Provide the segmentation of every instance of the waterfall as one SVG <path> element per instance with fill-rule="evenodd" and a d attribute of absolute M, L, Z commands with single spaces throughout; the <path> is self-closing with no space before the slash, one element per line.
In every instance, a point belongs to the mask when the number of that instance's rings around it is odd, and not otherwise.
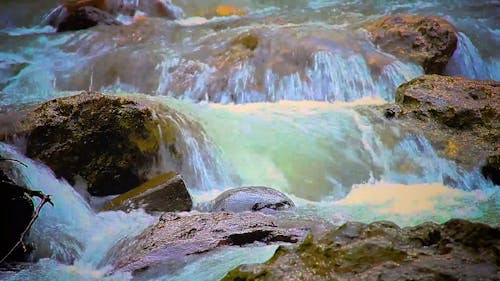
<path fill-rule="evenodd" d="M 110 247 L 119 239 L 123 237 L 136 235 L 147 226 L 154 222 L 155 218 L 139 211 L 127 215 L 122 212 L 107 212 L 96 214 L 78 192 L 63 179 L 57 179 L 49 168 L 24 156 L 7 144 L 0 143 L 0 153 L 5 157 L 15 159 L 27 165 L 27 167 L 19 166 L 13 166 L 14 177 L 18 183 L 23 184 L 33 190 L 39 190 L 52 196 L 53 207 L 47 204 L 42 209 L 39 217 L 33 226 L 30 237 L 36 248 L 32 258 L 36 260 L 43 258 L 52 258 L 64 264 L 70 264 L 78 262 L 96 267 L 100 263 L 103 256 Z"/>
<path fill-rule="evenodd" d="M 500 61 L 496 58 L 484 59 L 472 42 L 464 33 L 460 32 L 458 34 L 458 45 L 446 68 L 446 74 L 449 75 L 466 77 L 472 79 L 485 79 L 500 80 Z"/>

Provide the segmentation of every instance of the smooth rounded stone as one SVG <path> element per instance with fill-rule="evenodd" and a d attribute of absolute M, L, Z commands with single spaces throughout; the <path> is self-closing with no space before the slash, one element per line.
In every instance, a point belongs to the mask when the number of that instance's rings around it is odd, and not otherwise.
<path fill-rule="evenodd" d="M 391 222 L 376 222 L 368 224 L 353 222 L 349 222 L 328 232 L 318 239 L 308 236 L 299 246 L 280 246 L 272 258 L 264 264 L 242 265 L 229 272 L 222 280 L 374 280 L 499 280 L 498 263 L 500 259 L 500 228 L 458 219 L 452 219 L 446 223 L 440 224 L 428 222 L 412 227 L 401 228 Z"/>
<path fill-rule="evenodd" d="M 103 211 L 114 210 L 122 210 L 128 212 L 135 209 L 142 208 L 147 212 L 161 212 L 190 211 L 192 208 L 192 199 L 181 176 L 173 172 L 168 172 L 157 176 L 149 180 L 143 184 L 107 202 L 103 207 Z"/>
<path fill-rule="evenodd" d="M 368 31 L 374 44 L 380 47 L 381 49 L 394 55 L 401 59 L 413 61 L 421 65 L 427 74 L 442 74 L 448 62 L 456 49 L 458 40 L 457 33 L 453 25 L 444 19 L 438 17 L 410 15 L 405 14 L 403 15 L 389 15 L 368 23 L 365 27 Z"/>
<path fill-rule="evenodd" d="M 202 254 L 223 247 L 233 247 L 252 246 L 288 243 L 294 243 L 302 240 L 307 234 L 307 229 L 303 229 L 298 223 L 294 226 L 281 226 L 278 218 L 258 212 L 249 212 L 235 213 L 220 212 L 216 213 L 166 213 L 161 216 L 158 223 L 148 228 L 136 237 L 121 241 L 111 249 L 106 260 L 112 260 L 114 265 L 114 271 L 144 272 L 149 268 L 173 261 L 179 260 L 187 256 Z"/>
<path fill-rule="evenodd" d="M 224 192 L 214 199 L 212 211 L 217 212 L 225 211 L 234 212 L 255 211 L 259 211 L 265 209 L 282 210 L 295 206 L 292 200 L 284 194 L 277 190 L 268 187 L 258 186 L 254 186 L 252 187 L 244 187 L 231 189 Z"/>
<path fill-rule="evenodd" d="M 24 188 L 13 183 L 0 166 L 0 221 L 2 228 L 2 236 L 0 246 L 0 259 L 6 255 L 19 240 L 23 231 L 24 231 L 31 220 L 34 212 L 34 205 L 30 196 L 24 192 Z M 18 246 L 6 261 L 25 261 L 30 253 L 27 251 L 23 251 L 22 247 Z"/>
<path fill-rule="evenodd" d="M 24 122 L 27 145 L 27 156 L 41 161 L 48 165 L 58 177 L 63 177 L 73 184 L 76 176 L 80 176 L 87 182 L 89 194 L 100 196 L 118 194 L 125 192 L 139 185 L 147 180 L 147 171 L 156 158 L 161 145 L 166 145 L 171 154 L 169 158 L 175 166 L 175 161 L 180 161 L 175 145 L 178 129 L 173 121 L 157 117 L 153 110 L 147 106 L 129 98 L 105 95 L 95 92 L 84 92 L 77 95 L 48 101 L 30 112 Z"/>

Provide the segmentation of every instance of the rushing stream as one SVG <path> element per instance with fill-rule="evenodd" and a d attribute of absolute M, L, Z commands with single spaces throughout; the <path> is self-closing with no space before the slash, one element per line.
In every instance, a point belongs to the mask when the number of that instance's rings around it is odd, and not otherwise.
<path fill-rule="evenodd" d="M 412 225 L 429 220 L 443 222 L 455 216 L 499 226 L 500 191 L 476 169 L 467 169 L 437 155 L 429 141 L 422 136 L 407 133 L 405 129 L 382 118 L 377 107 L 394 101 L 394 92 L 398 85 L 424 73 L 421 67 L 383 52 L 371 43 L 361 25 L 371 19 L 392 13 L 431 14 L 446 18 L 454 24 L 459 32 L 459 45 L 446 69 L 447 74 L 479 79 L 500 80 L 500 28 L 498 20 L 499 1 L 339 1 L 335 0 L 297 1 L 233 0 L 231 4 L 248 10 L 248 16 L 210 17 L 210 10 L 226 1 L 173 0 L 184 10 L 186 18 L 174 22 L 154 17 L 134 24 L 117 27 L 98 27 L 77 32 L 55 33 L 52 27 L 38 25 L 56 4 L 56 0 L 22 1 L 7 0 L 0 3 L 0 118 L 14 114 L 20 108 L 85 90 L 94 90 L 120 95 L 128 95 L 154 106 L 160 116 L 170 108 L 180 113 L 174 121 L 182 128 L 182 148 L 187 160 L 180 169 L 199 211 L 204 211 L 206 203 L 228 188 L 249 185 L 262 185 L 276 188 L 288 194 L 297 204 L 295 216 L 338 224 L 350 220 L 368 222 L 387 219 L 402 225 Z M 17 272 L 0 272 L 0 280 L 132 280 L 130 273 L 107 274 L 110 262 L 105 254 L 120 239 L 133 237 L 158 219 L 139 210 L 128 214 L 113 211 L 96 213 L 75 189 L 63 180 L 56 179 L 49 168 L 24 156 L 18 147 L 0 143 L 0 154 L 25 162 L 28 167 L 15 167 L 15 178 L 29 187 L 52 195 L 55 206 L 45 206 L 31 232 L 30 238 L 36 249 L 32 258 L 36 262 Z M 276 246 L 224 249 L 195 257 L 184 258 L 146 279 L 173 280 L 218 280 L 229 270 L 242 263 L 263 262 L 272 256 Z M 249 34 L 256 35 L 258 47 L 252 55 L 233 46 L 236 39 Z M 155 168 L 164 171 L 169 169 L 159 160 Z"/>

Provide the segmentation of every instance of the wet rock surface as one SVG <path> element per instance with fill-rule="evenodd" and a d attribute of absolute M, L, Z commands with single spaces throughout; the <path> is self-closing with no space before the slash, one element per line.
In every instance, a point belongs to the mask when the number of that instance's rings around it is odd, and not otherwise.
<path fill-rule="evenodd" d="M 464 220 L 454 219 L 442 224 L 426 223 L 413 227 L 401 228 L 390 222 L 381 221 L 368 224 L 349 222 L 327 233 L 318 239 L 309 236 L 300 245 L 293 247 L 280 246 L 272 258 L 264 264 L 250 265 L 241 265 L 227 274 L 223 280 L 500 280 L 498 265 L 500 258 L 500 229 L 479 223 L 474 223 Z"/>
<path fill-rule="evenodd" d="M 424 133 L 431 141 L 441 155 L 471 167 L 475 167 L 479 164 L 487 162 L 488 157 L 493 157 L 498 154 L 500 135 L 500 83 L 495 81 L 472 80 L 459 77 L 449 77 L 434 75 L 427 75 L 412 80 L 401 85 L 397 90 L 396 99 L 397 105 L 388 107 L 385 113 L 386 117 L 399 119 L 409 131 L 413 130 L 415 134 Z M 490 167 L 483 172 L 494 178 L 490 173 Z"/>
<path fill-rule="evenodd" d="M 157 155 L 160 146 L 163 142 L 169 147 L 169 151 L 175 154 L 174 144 L 177 134 L 177 128 L 172 122 L 155 117 L 153 111 L 145 105 L 127 98 L 108 96 L 94 92 L 84 92 L 78 95 L 54 100 L 44 103 L 31 112 L 24 122 L 27 132 L 27 155 L 32 158 L 38 159 L 46 164 L 54 171 L 57 176 L 62 177 L 73 183 L 74 177 L 78 175 L 87 181 L 89 193 L 93 195 L 107 195 L 123 193 L 139 185 L 147 180 L 146 171 Z M 177 159 L 174 154 L 171 159 Z"/>
<path fill-rule="evenodd" d="M 272 188 L 260 186 L 256 186 L 252 187 L 244 187 L 231 189 L 224 192 L 214 199 L 213 207 L 213 211 L 217 212 L 224 211 L 236 212 L 253 211 L 259 211 L 268 209 L 275 210 L 283 210 L 295 206 L 292 200 L 282 193 Z"/>
<path fill-rule="evenodd" d="M 294 243 L 302 240 L 308 234 L 306 230 L 294 227 L 280 227 L 277 218 L 257 212 L 231 213 L 221 212 L 217 213 L 183 214 L 164 213 L 157 224 L 147 229 L 137 237 L 118 243 L 107 256 L 116 257 L 114 264 L 115 270 L 130 271 L 143 271 L 162 262 L 177 260 L 185 256 L 205 253 L 221 247 L 237 246 L 262 245 L 278 243 Z"/>
<path fill-rule="evenodd" d="M 0 245 L 0 260 L 7 255 L 7 254 L 18 241 L 31 220 L 34 212 L 34 205 L 30 196 L 24 192 L 24 188 L 19 186 L 10 179 L 4 171 L 4 168 L 0 166 L 0 222 L 2 226 L 2 237 Z M 22 247 L 18 246 L 10 256 L 5 261 L 22 261 L 26 260 L 29 253 L 28 251 L 24 251 Z"/>
<path fill-rule="evenodd" d="M 414 61 L 422 66 L 426 74 L 442 74 L 448 61 L 457 47 L 458 38 L 455 28 L 447 21 L 438 17 L 406 15 L 389 15 L 372 22 L 364 26 L 369 32 L 373 42 L 383 50 L 403 59 Z"/>
<path fill-rule="evenodd" d="M 108 13 L 97 8 L 88 6 L 78 8 L 73 11 L 69 12 L 57 25 L 57 32 L 73 31 L 78 30 L 87 29 L 99 25 L 105 25 L 112 26 L 121 25 L 121 23 L 115 19 L 115 17 Z"/>
<path fill-rule="evenodd" d="M 190 211 L 192 208 L 192 200 L 190 195 L 181 176 L 177 175 L 173 172 L 168 172 L 157 176 L 141 185 L 115 198 L 104 205 L 103 210 L 123 210 L 127 212 L 135 209 L 142 208 L 147 212 L 163 212 L 186 211 Z"/>

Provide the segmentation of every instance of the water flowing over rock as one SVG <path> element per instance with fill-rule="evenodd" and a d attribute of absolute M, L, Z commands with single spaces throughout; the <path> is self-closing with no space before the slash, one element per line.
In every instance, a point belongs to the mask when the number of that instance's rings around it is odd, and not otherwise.
<path fill-rule="evenodd" d="M 472 80 L 459 77 L 449 77 L 434 75 L 427 75 L 415 79 L 398 87 L 396 100 L 399 105 L 387 109 L 386 117 L 396 116 L 408 123 L 408 128 L 415 128 L 419 133 L 423 131 L 445 156 L 473 167 L 480 163 L 484 163 L 489 155 L 498 154 L 498 141 L 500 137 L 500 83 L 495 81 Z"/>
<path fill-rule="evenodd" d="M 177 134 L 177 127 L 169 120 L 157 118 L 152 110 L 145 105 L 129 99 L 104 95 L 97 93 L 84 92 L 79 95 L 53 100 L 43 104 L 30 113 L 25 123 L 28 130 L 27 141 L 27 155 L 40 160 L 50 166 L 57 176 L 63 177 L 72 182 L 77 174 L 88 182 L 88 191 L 94 195 L 107 195 L 125 192 L 145 181 L 148 168 L 156 157 L 161 145 L 165 143 L 170 148 L 169 152 L 174 160 L 178 159 L 174 144 Z"/>
<path fill-rule="evenodd" d="M 227 274 L 223 280 L 417 280 L 499 280 L 498 268 L 500 240 L 500 229 L 479 223 L 474 223 L 464 220 L 454 219 L 442 224 L 426 223 L 412 227 L 402 228 L 390 222 L 381 221 L 368 224 L 349 222 L 336 229 L 332 230 L 316 240 L 311 235 L 301 244 L 295 247 L 280 247 L 271 259 L 264 264 L 256 265 L 242 265 Z"/>
<path fill-rule="evenodd" d="M 20 187 L 11 180 L 4 171 L 2 166 L 0 169 L 0 222 L 2 226 L 2 236 L 0 250 L 0 259 L 6 256 L 13 246 L 17 243 L 20 238 L 22 233 L 29 223 L 34 212 L 34 205 L 30 196 L 24 192 L 24 188 Z M 19 245 L 13 253 L 8 257 L 7 261 L 17 260 L 18 262 L 26 259 L 29 253 L 26 251 Z"/>
<path fill-rule="evenodd" d="M 443 73 L 448 62 L 457 46 L 458 39 L 456 30 L 451 24 L 442 18 L 426 16 L 398 15 L 389 15 L 368 24 L 364 27 L 370 32 L 373 42 L 385 51 L 393 54 L 398 57 L 416 62 L 421 64 L 427 74 L 438 74 Z"/>
<path fill-rule="evenodd" d="M 278 210 L 286 209 L 295 206 L 292 200 L 282 193 L 274 189 L 266 187 L 256 186 L 254 187 L 244 187 L 227 190 L 218 196 L 214 201 L 212 210 L 216 212 L 224 211 L 235 212 L 254 211 L 258 211 L 267 209 Z"/>
<path fill-rule="evenodd" d="M 294 227 L 280 227 L 277 218 L 257 212 L 229 213 L 221 212 L 219 213 L 205 213 L 184 215 L 171 213 L 164 213 L 157 224 L 147 229 L 137 237 L 118 243 L 107 256 L 114 257 L 115 269 L 123 271 L 143 271 L 150 267 L 161 263 L 179 259 L 185 256 L 205 253 L 220 247 L 235 246 L 248 246 L 257 244 L 294 243 L 303 239 L 308 231 Z"/>
<path fill-rule="evenodd" d="M 115 198 L 104 205 L 103 210 L 119 210 L 130 211 L 139 208 L 143 208 L 147 212 L 162 212 L 185 211 L 190 211 L 192 207 L 192 200 L 190 195 L 181 176 L 177 175 L 173 172 L 168 172 L 158 176 L 131 190 Z"/>

